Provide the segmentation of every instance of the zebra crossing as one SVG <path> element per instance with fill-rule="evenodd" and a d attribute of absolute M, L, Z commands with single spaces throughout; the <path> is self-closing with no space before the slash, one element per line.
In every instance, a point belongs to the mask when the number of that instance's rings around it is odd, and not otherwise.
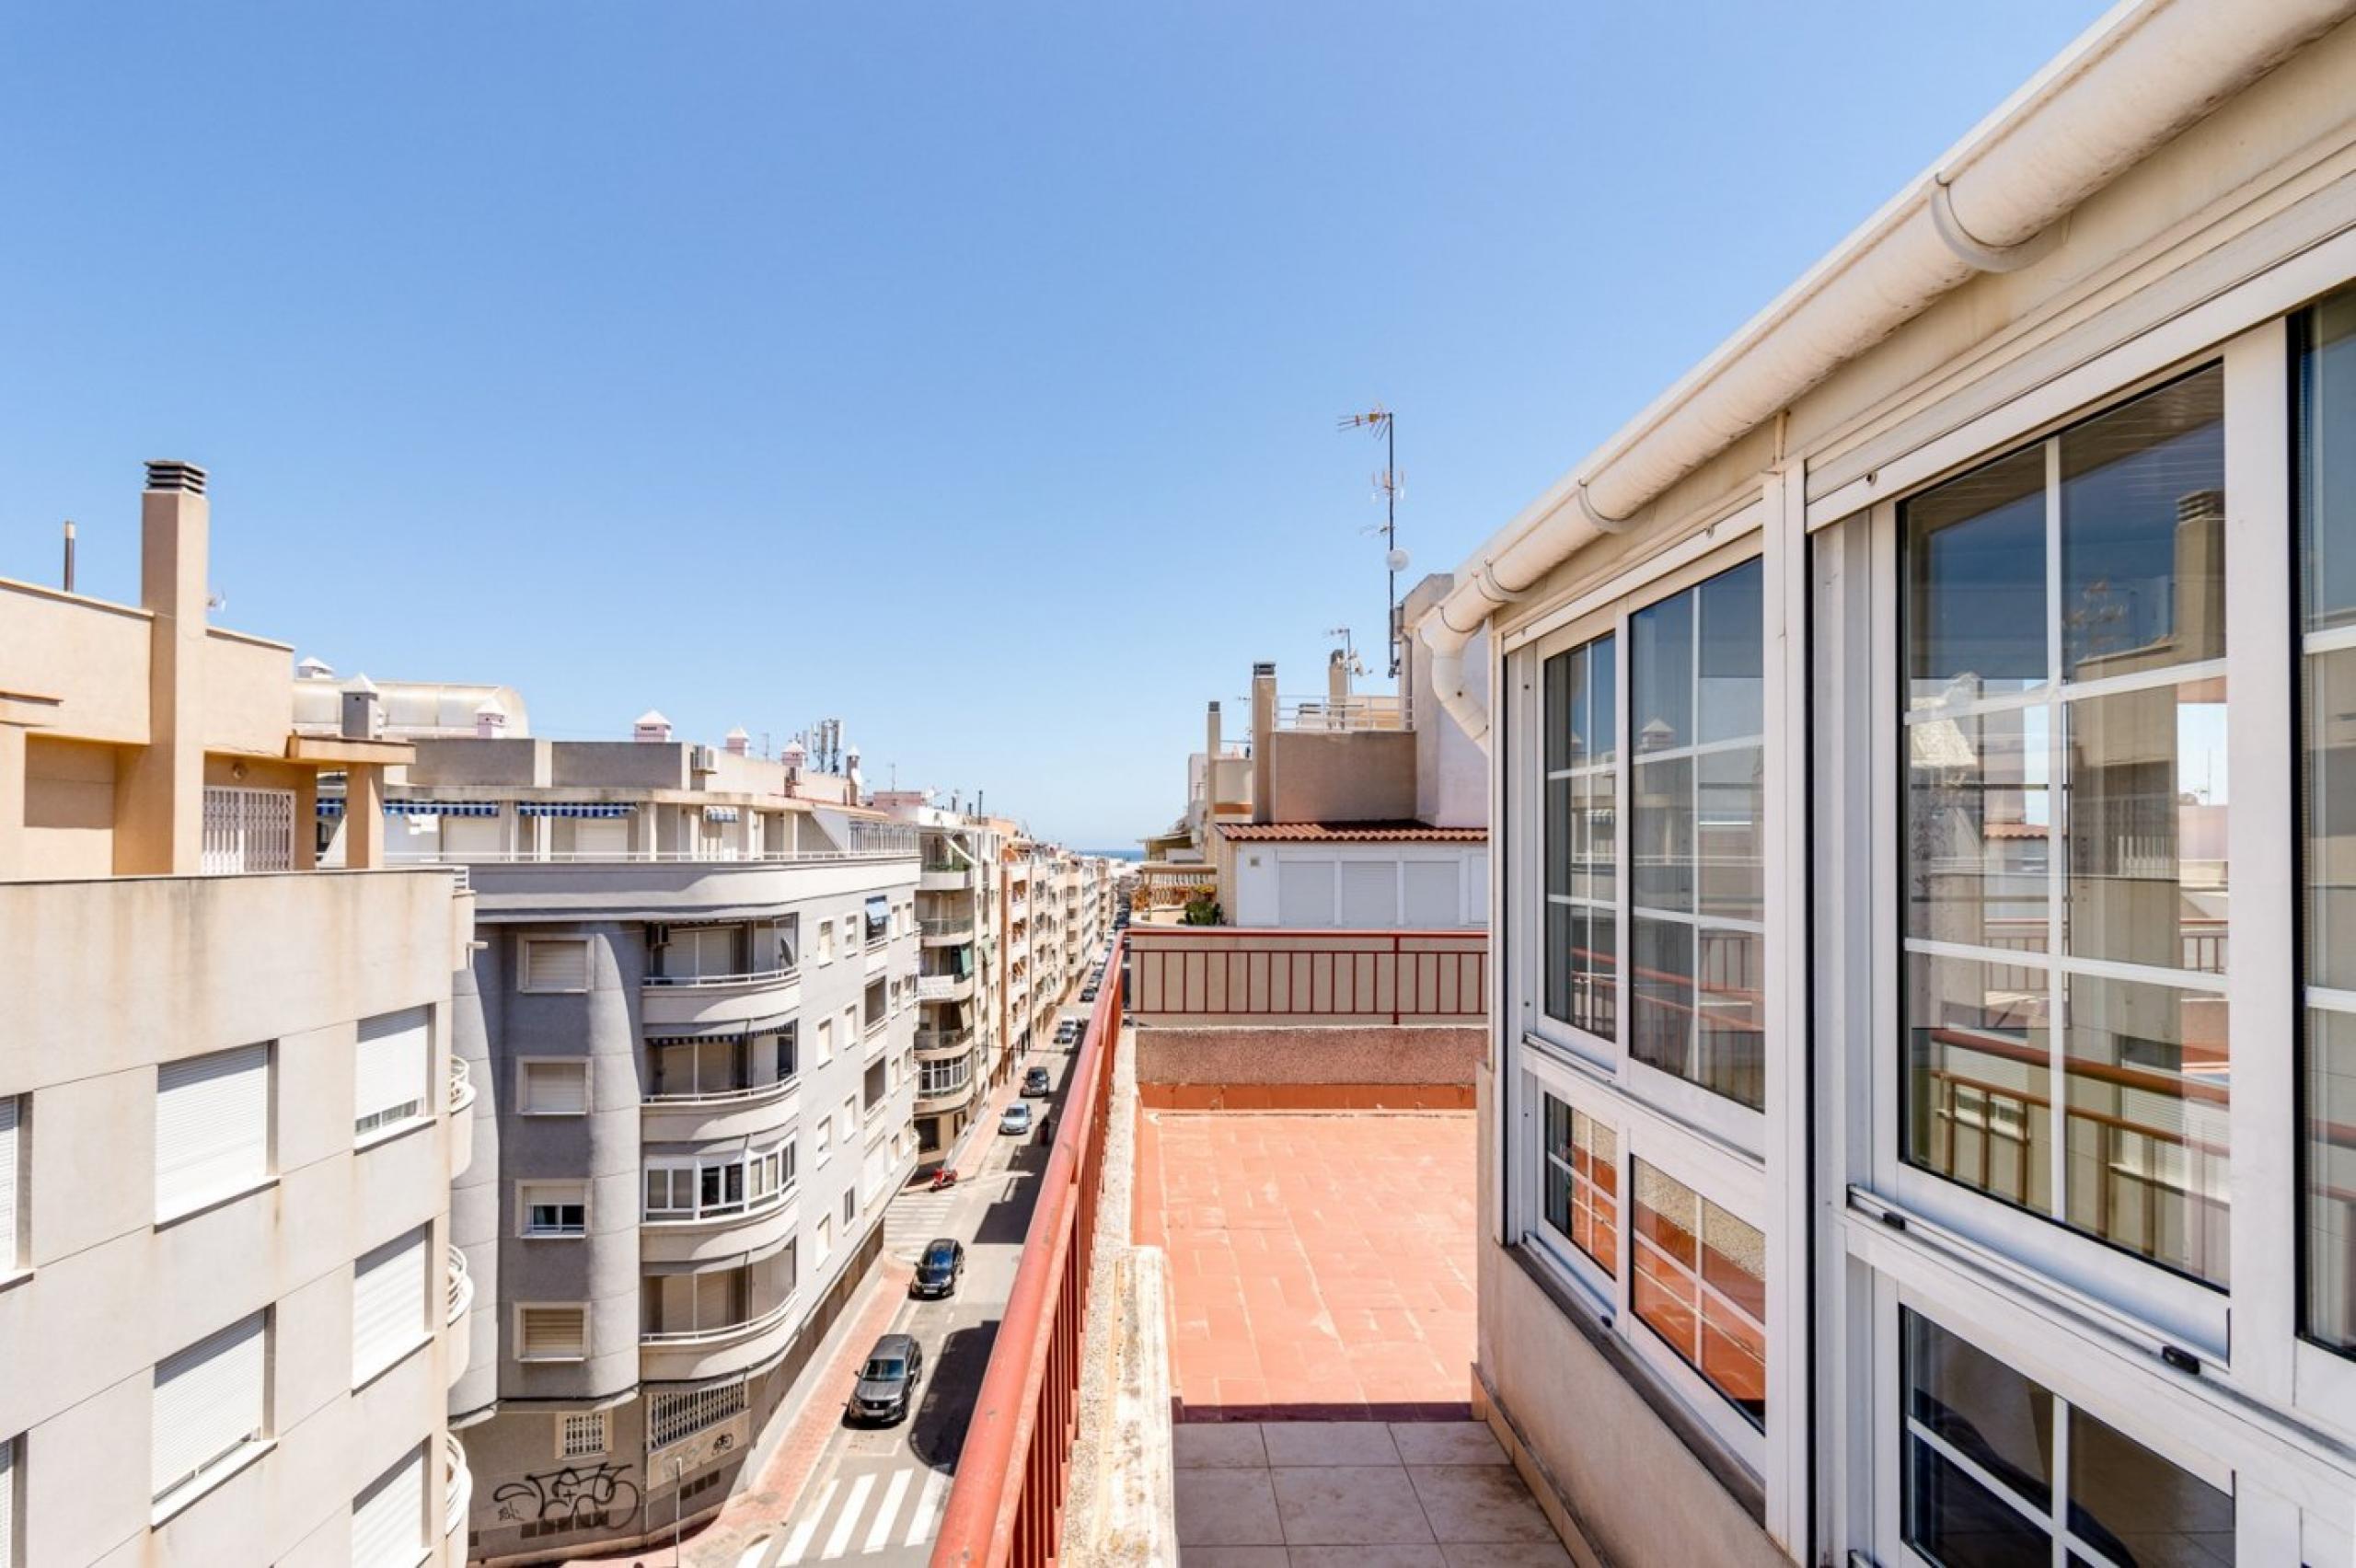
<path fill-rule="evenodd" d="M 781 1551 L 763 1568 L 794 1568 L 806 1562 L 824 1562 L 919 1549 L 932 1539 L 950 1481 L 949 1473 L 918 1465 L 829 1480 L 813 1500 L 801 1520 L 784 1539 Z"/>
<path fill-rule="evenodd" d="M 903 1262 L 914 1262 L 928 1241 L 947 1233 L 951 1210 L 960 1195 L 955 1188 L 935 1192 L 923 1188 L 907 1189 L 895 1197 L 887 1207 L 884 1224 L 884 1245 L 889 1255 Z"/>

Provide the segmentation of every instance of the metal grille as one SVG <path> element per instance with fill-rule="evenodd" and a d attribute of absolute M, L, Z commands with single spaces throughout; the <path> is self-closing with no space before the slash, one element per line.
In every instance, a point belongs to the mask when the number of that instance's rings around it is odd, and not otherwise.
<path fill-rule="evenodd" d="M 563 1459 L 588 1458 L 605 1454 L 609 1447 L 609 1415 L 606 1411 L 566 1412 L 560 1419 L 558 1458 Z"/>
<path fill-rule="evenodd" d="M 227 874 L 293 870 L 295 793 L 286 790 L 207 786 L 202 794 L 202 871 L 205 874 Z"/>
<path fill-rule="evenodd" d="M 681 1391 L 655 1393 L 649 1401 L 648 1426 L 650 1447 L 668 1447 L 747 1410 L 746 1384 L 741 1380 Z"/>

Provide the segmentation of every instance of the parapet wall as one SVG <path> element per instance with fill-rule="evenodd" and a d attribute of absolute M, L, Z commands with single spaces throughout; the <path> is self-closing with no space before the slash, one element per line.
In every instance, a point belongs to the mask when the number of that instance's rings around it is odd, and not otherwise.
<path fill-rule="evenodd" d="M 1484 1052 L 1484 1030 L 1478 1024 L 1458 1025 L 1331 1025 L 1148 1027 L 1134 1031 L 1140 1102 L 1149 1109 L 1214 1110 L 1448 1110 L 1473 1108 L 1473 1079 Z"/>

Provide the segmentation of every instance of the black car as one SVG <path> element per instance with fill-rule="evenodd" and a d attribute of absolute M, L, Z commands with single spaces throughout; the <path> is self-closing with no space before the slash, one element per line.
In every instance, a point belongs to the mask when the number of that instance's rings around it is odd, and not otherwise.
<path fill-rule="evenodd" d="M 942 1238 L 929 1243 L 918 1259 L 910 1286 L 910 1295 L 918 1297 L 945 1298 L 954 1294 L 964 1262 L 964 1251 L 957 1239 Z"/>
<path fill-rule="evenodd" d="M 1080 999 L 1083 1003 L 1095 1001 L 1099 993 L 1097 986 L 1091 986 L 1083 989 L 1080 995 Z"/>
<path fill-rule="evenodd" d="M 1025 1073 L 1021 1092 L 1024 1097 L 1043 1097 L 1050 1094 L 1052 1087 L 1050 1075 L 1045 1066 L 1034 1066 Z"/>
<path fill-rule="evenodd" d="M 922 1351 L 916 1339 L 906 1333 L 887 1333 L 879 1338 L 863 1366 L 846 1410 L 846 1420 L 855 1424 L 872 1423 L 889 1424 L 907 1419 L 913 1407 L 914 1396 L 922 1376 Z"/>

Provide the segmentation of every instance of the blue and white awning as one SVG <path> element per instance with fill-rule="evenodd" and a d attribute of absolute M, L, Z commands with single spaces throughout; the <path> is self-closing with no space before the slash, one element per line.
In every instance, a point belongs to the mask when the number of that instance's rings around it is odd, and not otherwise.
<path fill-rule="evenodd" d="M 387 814 L 401 814 L 422 817 L 442 816 L 488 818 L 499 816 L 500 809 L 498 802 L 462 802 L 403 800 L 387 800 L 382 810 Z"/>
<path fill-rule="evenodd" d="M 703 808 L 703 821 L 715 824 L 733 824 L 739 821 L 739 808 L 723 805 L 708 805 Z"/>
<path fill-rule="evenodd" d="M 635 808 L 629 804 L 588 802 L 517 802 L 516 811 L 521 816 L 601 819 L 626 819 L 633 814 Z"/>
<path fill-rule="evenodd" d="M 345 809 L 345 800 L 341 797 L 322 796 L 316 800 L 316 815 L 322 819 L 330 819 L 342 816 Z"/>

